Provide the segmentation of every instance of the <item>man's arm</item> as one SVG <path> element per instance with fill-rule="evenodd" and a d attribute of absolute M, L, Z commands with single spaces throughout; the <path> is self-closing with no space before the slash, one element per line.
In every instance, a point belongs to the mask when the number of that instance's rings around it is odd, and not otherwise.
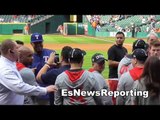
<path fill-rule="evenodd" d="M 60 87 L 61 81 L 60 83 L 61 80 L 59 76 L 58 76 L 56 80 L 55 85 L 56 85 L 58 89 L 57 92 L 54 93 L 55 97 L 54 95 L 54 104 L 57 105 L 63 105 L 63 98 L 61 92 L 62 89 Z"/>
<path fill-rule="evenodd" d="M 46 95 L 48 91 L 49 92 L 53 92 L 56 91 L 56 87 L 53 85 L 48 86 L 45 88 L 46 87 L 34 86 L 30 85 L 24 82 L 23 82 L 22 78 L 19 78 L 18 75 L 18 70 L 17 72 L 12 70 L 7 70 L 9 71 L 4 71 L 6 72 L 2 75 L 1 76 L 1 84 L 3 85 L 10 90 L 15 92 L 16 93 L 26 95 L 33 95 L 37 96 L 42 95 Z"/>
<path fill-rule="evenodd" d="M 99 83 L 100 88 L 97 87 L 93 89 L 97 89 L 109 91 L 109 88 L 107 84 L 105 79 L 104 78 L 101 74 L 96 74 L 94 78 L 97 79 L 98 84 L 97 82 L 98 85 Z M 105 94 L 103 97 L 102 95 L 103 103 L 106 105 L 112 105 L 113 104 L 112 101 L 112 97 L 107 95 L 107 97 Z M 96 99 L 96 98 L 95 97 L 95 99 Z"/>
<path fill-rule="evenodd" d="M 119 62 L 117 61 L 115 61 L 116 57 L 116 55 L 113 47 L 111 47 L 108 51 L 108 65 L 114 67 L 118 67 Z"/>
<path fill-rule="evenodd" d="M 118 82 L 117 91 L 122 92 L 120 91 L 125 91 L 125 87 L 126 77 L 127 73 L 126 73 L 122 74 L 122 75 L 119 80 Z M 116 104 L 119 105 L 124 105 L 125 103 L 125 97 L 118 95 L 120 96 L 117 96 L 116 100 Z"/>
<path fill-rule="evenodd" d="M 45 84 L 55 84 L 56 79 L 59 74 L 60 73 L 56 70 L 58 69 L 52 69 L 46 73 L 41 75 L 41 81 Z"/>
<path fill-rule="evenodd" d="M 101 96 L 93 96 L 93 98 L 95 101 L 96 105 L 112 105 L 113 104 L 112 101 L 112 97 L 108 96 L 104 94 L 103 96 L 99 95 Z M 104 89 L 108 90 L 108 88 L 106 84 L 107 83 L 103 83 L 106 85 L 103 86 L 99 85 L 98 81 L 94 78 L 96 77 L 93 77 L 91 81 L 91 83 L 93 86 L 92 91 L 102 91 L 100 90 Z"/>
<path fill-rule="evenodd" d="M 139 105 L 140 104 L 139 101 L 140 103 L 140 98 L 143 98 L 140 96 L 131 96 L 130 94 L 129 99 L 130 101 L 130 105 Z M 132 90 L 134 91 L 136 89 L 137 91 L 141 91 L 139 90 L 143 91 L 140 89 L 140 87 L 141 86 L 139 80 L 135 80 L 137 81 L 134 81 Z"/>
<path fill-rule="evenodd" d="M 46 64 L 41 68 L 36 77 L 36 79 L 38 82 L 42 82 L 41 76 L 43 75 L 41 74 L 45 74 L 50 67 L 52 65 L 53 65 L 54 60 L 55 56 L 55 52 L 52 52 L 50 55 L 50 56 Z"/>
<path fill-rule="evenodd" d="M 114 67 L 118 67 L 119 63 L 119 62 L 111 60 L 108 60 L 108 65 Z"/>

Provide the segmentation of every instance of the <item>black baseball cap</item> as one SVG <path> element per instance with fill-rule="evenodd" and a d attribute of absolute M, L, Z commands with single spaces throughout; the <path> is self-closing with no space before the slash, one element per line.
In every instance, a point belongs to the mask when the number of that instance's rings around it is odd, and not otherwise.
<path fill-rule="evenodd" d="M 143 49 L 135 49 L 132 54 L 132 58 L 135 58 L 140 61 L 145 61 L 146 60 L 148 56 L 146 51 Z"/>
<path fill-rule="evenodd" d="M 138 40 L 134 41 L 132 48 L 132 51 L 135 51 L 133 50 L 140 48 L 138 49 L 142 49 L 146 50 L 147 49 L 147 45 L 145 41 L 142 39 L 136 39 Z"/>
<path fill-rule="evenodd" d="M 83 55 L 86 55 L 86 52 L 85 51 L 78 48 L 73 48 L 70 53 L 69 56 L 69 58 L 73 60 L 74 59 L 81 59 L 85 56 Z"/>
<path fill-rule="evenodd" d="M 104 58 L 103 54 L 99 53 L 95 53 L 92 57 L 92 63 L 97 62 L 95 63 L 99 63 L 103 61 L 107 61 L 108 60 Z"/>

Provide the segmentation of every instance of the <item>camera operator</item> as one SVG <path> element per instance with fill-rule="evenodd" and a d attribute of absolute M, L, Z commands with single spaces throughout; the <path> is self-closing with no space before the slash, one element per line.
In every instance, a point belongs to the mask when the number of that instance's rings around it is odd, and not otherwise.
<path fill-rule="evenodd" d="M 44 65 L 38 73 L 36 79 L 39 83 L 40 82 L 44 84 L 48 84 L 53 85 L 55 84 L 55 81 L 58 75 L 64 71 L 69 69 L 70 67 L 69 61 L 68 60 L 69 54 L 72 49 L 70 46 L 64 46 L 61 52 L 61 59 L 59 63 L 59 59 L 58 55 L 53 52 L 54 53 L 51 53 L 49 58 L 45 65 Z M 54 94 L 49 94 L 50 104 L 50 105 L 54 105 Z M 55 65 L 59 67 L 60 68 L 55 69 L 55 68 L 48 71 L 47 71 L 51 66 L 55 66 Z"/>

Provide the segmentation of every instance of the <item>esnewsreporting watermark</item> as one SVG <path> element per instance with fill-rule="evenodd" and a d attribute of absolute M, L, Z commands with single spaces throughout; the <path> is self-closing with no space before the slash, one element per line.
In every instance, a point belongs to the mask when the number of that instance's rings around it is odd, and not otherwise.
<path fill-rule="evenodd" d="M 140 96 L 144 98 L 147 98 L 148 96 L 148 91 L 139 91 L 135 89 L 134 90 L 126 91 L 109 91 L 105 89 L 101 89 L 100 91 L 85 91 L 78 89 L 69 90 L 65 89 L 62 89 L 61 95 L 64 96 L 112 96 L 116 98 L 118 96 Z"/>

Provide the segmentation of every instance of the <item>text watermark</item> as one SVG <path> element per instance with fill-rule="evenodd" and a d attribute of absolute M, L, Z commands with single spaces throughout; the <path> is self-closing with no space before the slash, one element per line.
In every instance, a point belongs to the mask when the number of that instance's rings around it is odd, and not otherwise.
<path fill-rule="evenodd" d="M 65 89 L 62 89 L 61 95 L 64 96 L 112 96 L 116 98 L 118 96 L 140 96 L 144 98 L 147 98 L 148 96 L 148 91 L 137 91 L 136 89 L 128 91 L 109 91 L 105 89 L 101 89 L 100 91 L 85 91 L 78 89 L 69 90 Z"/>

